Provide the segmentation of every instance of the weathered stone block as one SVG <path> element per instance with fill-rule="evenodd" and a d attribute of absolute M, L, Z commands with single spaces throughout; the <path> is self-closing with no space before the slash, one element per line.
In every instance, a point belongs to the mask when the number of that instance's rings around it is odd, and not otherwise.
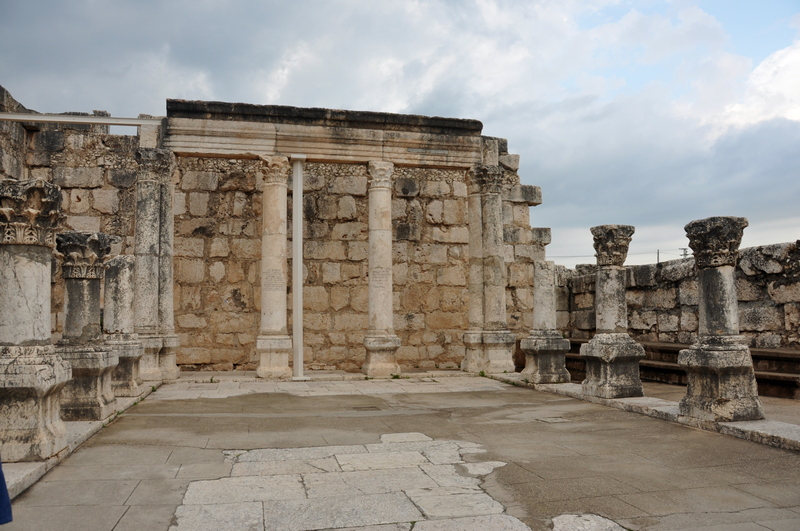
<path fill-rule="evenodd" d="M 211 172 L 188 171 L 183 174 L 181 181 L 181 189 L 184 190 L 211 191 L 217 190 L 219 184 L 220 176 L 219 174 Z"/>
<path fill-rule="evenodd" d="M 344 242 L 340 241 L 321 242 L 319 241 L 307 241 L 304 246 L 304 256 L 306 259 L 327 260 L 346 260 L 346 248 Z"/>
<path fill-rule="evenodd" d="M 630 321 L 629 328 L 636 330 L 651 330 L 657 323 L 658 312 L 652 311 L 640 311 L 634 310 L 630 312 Z"/>
<path fill-rule="evenodd" d="M 689 308 L 681 308 L 680 321 L 680 327 L 681 331 L 692 332 L 696 332 L 698 328 L 698 316 L 697 311 Z M 684 342 L 691 342 L 689 341 L 681 341 Z"/>
<path fill-rule="evenodd" d="M 686 280 L 681 282 L 680 282 L 678 290 L 678 300 L 681 305 L 698 306 L 698 285 L 697 280 Z"/>
<path fill-rule="evenodd" d="M 350 289 L 350 305 L 351 309 L 357 312 L 363 312 L 365 313 L 369 311 L 369 305 L 368 286 L 357 286 Z"/>
<path fill-rule="evenodd" d="M 414 262 L 424 264 L 442 264 L 447 263 L 447 246 L 439 244 L 421 244 L 414 247 Z"/>
<path fill-rule="evenodd" d="M 443 207 L 442 222 L 447 225 L 463 225 L 467 223 L 466 214 L 466 202 L 459 200 L 445 199 L 443 202 Z"/>
<path fill-rule="evenodd" d="M 183 328 L 196 328 L 205 329 L 208 324 L 204 317 L 193 314 L 185 314 L 177 316 L 176 321 L 178 325 Z"/>
<path fill-rule="evenodd" d="M 368 227 L 366 223 L 356 222 L 347 222 L 334 225 L 331 234 L 331 238 L 335 240 L 367 240 L 368 231 Z"/>
<path fill-rule="evenodd" d="M 102 186 L 103 180 L 104 168 L 100 167 L 85 167 L 73 168 L 62 166 L 58 166 L 53 169 L 53 183 L 62 188 L 98 188 Z"/>
<path fill-rule="evenodd" d="M 582 293 L 576 294 L 573 298 L 574 309 L 580 310 L 594 309 L 595 299 L 594 293 L 588 292 L 586 293 Z"/>
<path fill-rule="evenodd" d="M 420 195 L 424 197 L 435 197 L 446 196 L 450 194 L 450 187 L 447 182 L 427 180 L 422 183 Z"/>
<path fill-rule="evenodd" d="M 408 223 L 400 222 L 395 224 L 395 240 L 418 241 L 421 239 L 421 226 L 417 223 Z"/>
<path fill-rule="evenodd" d="M 425 318 L 425 322 L 428 328 L 433 330 L 450 329 L 462 330 L 466 328 L 466 316 L 461 312 L 446 312 L 436 311 L 427 314 Z"/>
<path fill-rule="evenodd" d="M 400 197 L 411 198 L 419 195 L 420 189 L 418 182 L 414 179 L 410 178 L 399 178 L 395 180 L 394 186 L 395 194 Z"/>
<path fill-rule="evenodd" d="M 230 242 L 230 249 L 234 256 L 238 258 L 260 258 L 261 254 L 261 241 L 257 239 L 234 238 Z"/>
<path fill-rule="evenodd" d="M 464 266 L 454 266 L 437 269 L 437 284 L 451 286 L 466 286 L 466 270 Z"/>
<path fill-rule="evenodd" d="M 132 187 L 136 183 L 137 177 L 137 173 L 135 169 L 122 168 L 118 169 L 111 168 L 108 172 L 110 183 L 115 187 L 124 189 Z"/>
<path fill-rule="evenodd" d="M 174 240 L 174 255 L 180 257 L 202 258 L 204 254 L 204 240 L 201 238 L 192 238 L 176 237 Z"/>
<path fill-rule="evenodd" d="M 230 253 L 230 248 L 229 243 L 227 238 L 219 238 L 213 238 L 210 245 L 209 254 L 210 257 L 227 257 Z"/>
<path fill-rule="evenodd" d="M 677 332 L 679 329 L 679 325 L 680 319 L 679 315 L 669 314 L 663 312 L 659 312 L 657 319 L 658 328 L 659 332 Z"/>
<path fill-rule="evenodd" d="M 469 229 L 465 227 L 452 226 L 454 227 L 433 227 L 432 232 L 432 239 L 437 242 L 454 243 L 469 243 Z"/>
<path fill-rule="evenodd" d="M 627 272 L 627 277 L 626 282 L 628 287 L 644 287 L 656 285 L 656 275 L 658 268 L 656 264 L 644 265 L 630 266 L 626 268 Z"/>
<path fill-rule="evenodd" d="M 205 277 L 205 266 L 204 261 L 193 259 L 175 258 L 175 278 L 178 282 L 193 283 L 198 283 L 203 281 Z"/>
<path fill-rule="evenodd" d="M 339 219 L 344 219 L 349 220 L 357 218 L 358 213 L 355 199 L 351 196 L 346 196 L 339 198 L 337 217 Z"/>
<path fill-rule="evenodd" d="M 89 199 L 91 191 L 83 189 L 74 189 L 70 190 L 69 209 L 70 212 L 76 214 L 85 213 L 89 211 L 91 207 Z"/>
<path fill-rule="evenodd" d="M 344 313 L 334 316 L 334 328 L 338 330 L 366 330 L 368 327 L 368 316 L 363 313 Z"/>
<path fill-rule="evenodd" d="M 778 330 L 782 328 L 783 324 L 783 313 L 780 308 L 773 306 L 767 306 L 757 303 L 744 303 L 739 305 L 739 328 L 743 331 L 755 331 Z"/>
<path fill-rule="evenodd" d="M 206 216 L 208 212 L 209 194 L 204 192 L 193 192 L 188 194 L 189 209 L 189 213 L 194 216 Z"/>
<path fill-rule="evenodd" d="M 348 175 L 337 177 L 332 179 L 328 186 L 328 192 L 332 194 L 348 195 L 363 196 L 367 194 L 367 188 L 368 180 L 366 175 Z"/>
<path fill-rule="evenodd" d="M 117 190 L 108 190 L 97 189 L 92 190 L 93 208 L 98 211 L 105 214 L 115 214 L 119 209 L 119 195 Z"/>
<path fill-rule="evenodd" d="M 65 223 L 67 227 L 75 231 L 88 232 L 100 232 L 102 219 L 100 217 L 90 216 L 67 216 Z"/>
<path fill-rule="evenodd" d="M 363 261 L 368 259 L 368 242 L 352 241 L 347 243 L 347 255 L 349 260 L 354 261 Z"/>
<path fill-rule="evenodd" d="M 596 325 L 595 312 L 592 310 L 583 310 L 579 311 L 575 311 L 571 312 L 571 321 L 572 327 L 582 330 L 594 330 Z"/>
<path fill-rule="evenodd" d="M 645 298 L 644 305 L 648 307 L 663 309 L 667 309 L 674 308 L 676 303 L 676 292 L 674 288 L 667 289 L 649 290 L 645 292 Z"/>
<path fill-rule="evenodd" d="M 773 301 L 779 304 L 794 302 L 800 302 L 800 283 L 786 283 L 770 282 L 767 287 L 769 294 Z"/>
<path fill-rule="evenodd" d="M 537 186 L 527 185 L 523 185 L 515 185 L 509 188 L 504 188 L 502 195 L 504 201 L 508 201 L 514 203 L 524 203 L 530 206 L 536 206 L 542 203 L 542 195 L 541 188 Z"/>

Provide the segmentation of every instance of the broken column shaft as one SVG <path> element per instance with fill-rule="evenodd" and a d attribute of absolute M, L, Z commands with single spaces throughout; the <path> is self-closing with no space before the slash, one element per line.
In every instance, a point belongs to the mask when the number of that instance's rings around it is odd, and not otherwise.
<path fill-rule="evenodd" d="M 521 373 L 522 377 L 534 383 L 569 383 L 571 378 L 565 366 L 565 355 L 570 347 L 570 342 L 563 338 L 556 325 L 556 267 L 553 261 L 536 260 L 534 264 L 533 291 L 534 307 L 533 317 L 534 327 L 529 336 L 521 341 L 521 348 L 525 355 L 525 367 Z"/>
<path fill-rule="evenodd" d="M 391 177 L 394 167 L 391 162 L 379 161 L 371 161 L 368 166 L 370 176 L 368 225 L 369 223 L 368 289 L 369 329 L 365 337 L 366 359 L 361 371 L 369 377 L 387 378 L 394 374 L 399 374 L 401 370 L 396 360 L 396 352 L 400 345 L 400 339 L 395 335 L 393 325 L 393 282 L 392 259 L 391 188 Z"/>
<path fill-rule="evenodd" d="M 71 376 L 70 366 L 54 350 L 51 339 L 51 263 L 56 231 L 61 221 L 61 192 L 58 187 L 41 180 L 16 181 L 0 179 L 0 299 L 0 416 L 0 438 L 3 442 L 1 460 L 6 462 L 44 460 L 56 455 L 67 446 L 66 428 L 60 417 L 60 392 Z"/>
<path fill-rule="evenodd" d="M 592 228 L 598 268 L 596 276 L 595 298 L 596 334 L 588 343 L 581 346 L 580 355 L 585 360 L 586 376 L 582 384 L 583 394 L 604 398 L 616 398 L 644 396 L 639 373 L 639 360 L 645 356 L 643 347 L 635 342 L 627 332 L 627 307 L 625 295 L 626 281 L 626 272 L 624 265 L 634 227 L 625 225 L 605 225 Z"/>
<path fill-rule="evenodd" d="M 139 363 L 142 357 L 141 344 L 134 330 L 133 308 L 134 304 L 134 284 L 133 280 L 135 259 L 132 255 L 120 255 L 108 261 L 105 272 L 104 293 L 103 328 L 106 344 L 117 353 L 119 363 L 112 373 L 112 386 L 115 396 L 139 396 L 143 390 L 139 387 L 142 381 L 139 375 Z"/>
<path fill-rule="evenodd" d="M 680 415 L 722 422 L 764 419 L 763 408 L 758 396 L 752 361 L 746 338 L 739 335 L 738 306 L 734 272 L 743 231 L 748 224 L 746 218 L 728 217 L 713 217 L 688 223 L 685 228 L 693 252 L 698 273 L 699 324 L 697 341 L 688 349 L 680 351 L 678 362 L 687 372 L 688 382 L 687 393 L 680 403 Z"/>
<path fill-rule="evenodd" d="M 112 237 L 103 233 L 81 232 L 65 232 L 57 235 L 57 249 L 63 256 L 62 271 L 65 288 L 65 323 L 62 338 L 57 345 L 57 352 L 72 366 L 72 378 L 62 391 L 61 409 L 64 420 L 103 420 L 115 413 L 116 401 L 111 384 L 111 374 L 118 363 L 118 355 L 104 343 L 101 327 L 100 294 L 100 285 L 104 267 L 104 259 L 111 252 Z"/>

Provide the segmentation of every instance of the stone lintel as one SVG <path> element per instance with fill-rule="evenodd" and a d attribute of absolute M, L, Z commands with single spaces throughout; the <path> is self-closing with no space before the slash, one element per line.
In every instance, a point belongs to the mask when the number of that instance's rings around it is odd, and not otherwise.
<path fill-rule="evenodd" d="M 331 128 L 360 129 L 375 129 L 387 131 L 404 131 L 453 135 L 480 136 L 482 125 L 481 121 L 474 120 L 364 111 L 339 110 L 323 108 L 306 108 L 276 105 L 263 105 L 206 101 L 192 101 L 176 99 L 167 99 L 167 117 L 240 122 L 253 122 L 318 126 Z"/>
<path fill-rule="evenodd" d="M 728 265 L 735 266 L 738 256 L 738 250 L 743 235 L 743 231 L 748 225 L 747 219 L 740 217 L 711 217 L 706 219 L 696 220 L 689 223 L 684 227 L 689 241 L 689 246 L 693 251 L 697 269 L 703 269 Z"/>
<path fill-rule="evenodd" d="M 631 238 L 635 230 L 634 226 L 624 225 L 602 225 L 591 228 L 591 232 L 594 238 L 594 247 L 596 251 L 597 266 L 623 266 L 626 258 Z"/>

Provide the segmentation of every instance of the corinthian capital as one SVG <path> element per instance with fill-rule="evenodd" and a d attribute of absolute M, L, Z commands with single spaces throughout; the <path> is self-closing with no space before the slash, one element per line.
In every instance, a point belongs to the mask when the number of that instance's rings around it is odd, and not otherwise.
<path fill-rule="evenodd" d="M 20 181 L 5 179 L 0 181 L 0 244 L 34 245 L 50 247 L 55 247 L 55 233 L 64 217 L 61 210 L 62 197 L 59 187 L 42 180 L 30 180 Z"/>
<path fill-rule="evenodd" d="M 264 180 L 265 183 L 278 183 L 287 184 L 289 173 L 291 169 L 291 165 L 288 158 L 283 156 L 260 156 L 260 158 L 263 162 Z"/>
<path fill-rule="evenodd" d="M 481 192 L 486 193 L 500 193 L 502 188 L 504 173 L 503 168 L 499 166 L 490 166 L 482 165 L 475 168 L 475 182 L 480 188 Z"/>
<path fill-rule="evenodd" d="M 57 235 L 57 251 L 63 255 L 62 269 L 64 278 L 97 279 L 101 278 L 104 267 L 104 260 L 111 254 L 111 245 L 118 242 L 121 238 L 103 233 L 91 232 L 68 231 Z"/>
<path fill-rule="evenodd" d="M 631 237 L 635 231 L 635 227 L 627 225 L 603 225 L 594 227 L 590 229 L 594 239 L 594 244 L 598 266 L 622 266 L 626 259 Z"/>
<path fill-rule="evenodd" d="M 689 240 L 689 246 L 693 251 L 697 268 L 702 269 L 727 265 L 735 265 L 738 257 L 738 250 L 743 235 L 743 231 L 748 225 L 747 219 L 739 217 L 712 217 L 693 221 L 684 226 Z"/>
<path fill-rule="evenodd" d="M 370 186 L 375 187 L 389 188 L 391 185 L 391 178 L 394 168 L 394 163 L 383 161 L 370 161 L 368 164 L 368 170 L 371 177 Z"/>

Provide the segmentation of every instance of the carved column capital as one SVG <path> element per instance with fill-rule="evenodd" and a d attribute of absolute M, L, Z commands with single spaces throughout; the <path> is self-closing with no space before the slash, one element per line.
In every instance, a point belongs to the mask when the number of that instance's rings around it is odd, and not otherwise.
<path fill-rule="evenodd" d="M 263 163 L 264 179 L 264 183 L 269 184 L 277 183 L 282 184 L 287 184 L 288 182 L 289 174 L 292 166 L 288 158 L 283 156 L 259 156 Z"/>
<path fill-rule="evenodd" d="M 55 234 L 65 216 L 61 212 L 62 197 L 60 187 L 42 180 L 30 180 L 20 181 L 5 179 L 0 181 L 0 244 L 35 245 L 53 248 L 55 244 Z"/>
<path fill-rule="evenodd" d="M 712 217 L 693 221 L 684 226 L 689 242 L 689 246 L 693 251 L 697 268 L 704 269 L 729 265 L 735 266 L 738 256 L 738 251 L 744 230 L 748 225 L 747 219 L 739 217 Z"/>
<path fill-rule="evenodd" d="M 370 188 L 391 188 L 391 178 L 394 168 L 394 164 L 386 161 L 370 161 L 368 164 L 368 170 L 371 177 L 370 182 Z"/>
<path fill-rule="evenodd" d="M 70 231 L 57 234 L 57 251 L 63 255 L 62 269 L 64 278 L 87 279 L 101 279 L 104 268 L 104 261 L 111 253 L 111 245 L 120 241 L 120 238 L 103 233 Z"/>
<path fill-rule="evenodd" d="M 174 153 L 167 149 L 141 148 L 135 152 L 135 159 L 138 164 L 140 169 L 139 180 L 148 180 L 168 183 L 171 182 L 173 170 L 176 162 Z"/>
<path fill-rule="evenodd" d="M 503 168 L 499 166 L 494 166 L 480 165 L 475 168 L 475 183 L 479 188 L 482 193 L 497 194 L 501 192 L 502 188 L 504 172 Z"/>
<path fill-rule="evenodd" d="M 636 228 L 628 225 L 603 225 L 594 227 L 590 229 L 594 239 L 594 244 L 598 266 L 623 266 L 626 259 L 631 238 Z"/>

